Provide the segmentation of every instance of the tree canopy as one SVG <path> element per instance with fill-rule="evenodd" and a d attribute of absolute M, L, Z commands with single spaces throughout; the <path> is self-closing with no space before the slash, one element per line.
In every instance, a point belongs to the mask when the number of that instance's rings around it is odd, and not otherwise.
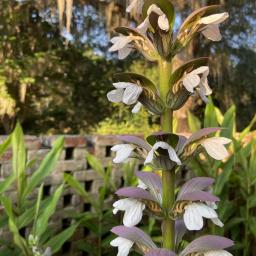
<path fill-rule="evenodd" d="M 115 55 L 111 55 L 107 52 L 109 37 L 114 26 L 138 22 L 138 17 L 128 16 L 125 12 L 125 1 L 73 1 L 72 16 L 63 15 L 62 26 L 66 27 L 66 34 L 61 33 L 60 19 L 57 0 L 41 1 L 0 1 L 0 102 L 1 132 L 10 132 L 18 118 L 22 123 L 26 133 L 68 133 L 87 132 L 100 121 L 111 115 L 115 109 L 108 104 L 105 96 L 111 87 L 112 75 L 118 66 L 123 70 L 135 70 L 144 73 L 139 54 L 134 59 L 129 58 L 127 62 L 119 62 Z M 242 1 L 218 0 L 194 0 L 192 1 L 174 1 L 178 12 L 176 23 L 180 23 L 189 12 L 196 7 L 208 4 L 225 4 L 225 9 L 230 13 L 230 19 L 222 28 L 224 39 L 221 43 L 210 45 L 207 40 L 194 41 L 187 53 L 194 56 L 210 55 L 211 85 L 216 91 L 213 99 L 215 103 L 225 110 L 234 102 L 238 107 L 241 128 L 251 118 L 255 111 L 256 101 L 256 60 L 255 43 L 256 31 L 255 27 L 256 19 L 256 12 L 253 0 Z M 193 110 L 200 115 L 200 109 Z"/>

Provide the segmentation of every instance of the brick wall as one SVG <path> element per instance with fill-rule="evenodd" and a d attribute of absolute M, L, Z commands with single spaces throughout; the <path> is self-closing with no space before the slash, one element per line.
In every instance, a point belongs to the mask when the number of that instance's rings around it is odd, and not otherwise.
<path fill-rule="evenodd" d="M 52 194 L 55 190 L 63 181 L 63 177 L 64 173 L 71 173 L 86 189 L 86 190 L 93 194 L 97 193 L 99 188 L 102 184 L 102 180 L 86 161 L 85 156 L 87 151 L 95 155 L 103 164 L 105 166 L 112 161 L 113 156 L 111 150 L 112 145 L 118 144 L 118 140 L 114 137 L 110 136 L 71 136 L 67 135 L 65 138 L 64 149 L 58 162 L 57 166 L 50 176 L 47 177 L 44 182 L 43 195 L 48 196 Z M 52 219 L 50 224 L 54 230 L 61 230 L 69 225 L 71 220 L 66 217 L 63 213 L 67 210 L 74 209 L 78 212 L 90 209 L 90 205 L 84 201 L 69 188 L 65 190 L 60 201 L 59 202 L 56 213 Z M 57 136 L 45 136 L 41 137 L 27 136 L 25 138 L 28 160 L 36 159 L 35 165 L 28 171 L 28 175 L 31 175 L 37 168 L 40 162 L 50 150 Z M 11 165 L 12 153 L 9 149 L 2 157 L 0 160 L 0 179 L 6 178 L 12 172 L 12 163 Z M 113 165 L 112 174 L 112 178 L 119 182 L 121 181 L 122 173 L 119 165 Z M 68 241 L 65 245 L 64 251 L 59 255 L 71 255 L 68 251 L 72 251 L 72 255 L 80 255 L 75 253 L 72 245 L 72 241 Z M 73 239 L 76 240 L 85 236 L 83 230 L 78 230 Z M 12 191 L 9 192 L 10 197 L 15 199 L 16 195 L 15 186 Z M 4 235 L 4 237 L 8 237 L 11 235 L 5 230 L 1 230 L 0 235 Z M 0 135 L 0 143 L 2 143 L 6 137 Z M 23 230 L 24 234 L 28 233 L 28 230 Z M 37 194 L 35 190 L 35 196 Z"/>

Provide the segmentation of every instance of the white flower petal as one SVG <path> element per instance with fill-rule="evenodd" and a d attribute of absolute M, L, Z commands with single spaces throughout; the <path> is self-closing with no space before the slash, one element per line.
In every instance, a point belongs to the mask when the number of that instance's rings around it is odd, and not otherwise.
<path fill-rule="evenodd" d="M 114 163 L 121 163 L 128 159 L 133 151 L 134 149 L 134 147 L 132 145 L 128 144 L 118 144 L 120 145 L 116 145 L 111 148 L 112 151 L 116 152 L 116 156 L 113 160 Z"/>
<path fill-rule="evenodd" d="M 206 201 L 205 203 L 210 207 L 215 210 L 218 208 L 217 204 L 213 202 Z"/>
<path fill-rule="evenodd" d="M 170 146 L 168 149 L 169 158 L 173 161 L 177 163 L 179 165 L 181 165 L 181 162 L 177 155 L 176 151 Z"/>
<path fill-rule="evenodd" d="M 133 115 L 134 114 L 138 113 L 141 109 L 142 105 L 139 101 L 133 108 L 132 111 Z"/>
<path fill-rule="evenodd" d="M 111 90 L 111 91 L 107 93 L 107 97 L 110 102 L 112 102 L 116 103 L 121 102 L 123 97 L 124 91 L 123 89 L 118 89 L 114 90 Z"/>
<path fill-rule="evenodd" d="M 207 77 L 203 79 L 202 79 L 200 84 L 199 86 L 200 90 L 203 94 L 207 96 L 212 94 L 212 90 L 209 86 Z"/>
<path fill-rule="evenodd" d="M 114 208 L 112 212 L 113 212 L 114 216 L 115 215 L 118 213 L 119 209 L 115 208 Z"/>
<path fill-rule="evenodd" d="M 137 27 L 137 31 L 138 29 L 140 33 L 145 34 L 146 34 L 147 31 L 150 26 L 149 18 L 147 16 L 144 21 L 139 25 Z"/>
<path fill-rule="evenodd" d="M 153 160 L 154 153 L 154 149 L 153 148 L 149 151 L 144 163 L 145 165 L 152 162 Z"/>
<path fill-rule="evenodd" d="M 214 41 L 221 41 L 222 37 L 220 32 L 219 25 L 211 24 L 213 25 L 207 25 L 205 29 L 203 31 L 202 29 L 202 34 L 208 39 Z"/>
<path fill-rule="evenodd" d="M 126 36 L 119 36 L 112 38 L 111 41 L 113 44 L 109 49 L 110 53 L 111 52 L 117 51 L 123 48 L 133 40 L 132 37 Z"/>
<path fill-rule="evenodd" d="M 207 104 L 208 102 L 209 104 L 209 101 L 205 94 L 204 94 L 202 90 L 198 89 L 197 90 L 197 91 L 202 100 Z"/>
<path fill-rule="evenodd" d="M 202 66 L 196 69 L 191 72 L 193 74 L 198 74 L 196 75 L 201 74 L 202 74 L 207 77 L 209 74 L 209 67 L 207 66 Z"/>
<path fill-rule="evenodd" d="M 152 148 L 148 154 L 148 155 L 144 163 L 145 164 L 152 162 L 153 158 L 154 152 L 155 151 L 159 148 L 165 149 L 169 151 L 168 152 L 170 160 L 174 161 L 175 162 L 179 165 L 181 164 L 181 162 L 176 152 L 173 147 L 168 144 L 168 143 L 159 141 L 161 142 L 159 142 L 155 143 Z"/>
<path fill-rule="evenodd" d="M 218 218 L 212 218 L 211 221 L 216 225 L 220 227 L 223 227 L 224 225 L 220 219 Z"/>
<path fill-rule="evenodd" d="M 143 90 L 142 87 L 134 84 L 132 84 L 126 88 L 124 92 L 123 99 L 123 103 L 128 104 L 126 105 L 131 105 L 136 103 L 139 97 Z"/>
<path fill-rule="evenodd" d="M 149 7 L 149 8 L 147 12 L 148 17 L 152 12 L 154 12 L 158 15 L 160 16 L 164 14 L 163 12 L 157 5 L 153 4 Z"/>
<path fill-rule="evenodd" d="M 213 251 L 204 252 L 204 256 L 232 256 L 232 254 L 225 250 L 211 250 Z"/>
<path fill-rule="evenodd" d="M 113 83 L 113 86 L 118 89 L 125 89 L 130 86 L 135 85 L 133 83 L 127 82 L 115 82 L 117 83 Z"/>
<path fill-rule="evenodd" d="M 209 138 L 203 141 L 201 144 L 205 149 L 209 155 L 213 158 L 217 160 L 221 160 L 229 156 L 229 154 L 224 145 L 230 143 L 231 141 L 231 140 L 226 138 L 220 137 L 212 137 L 214 138 Z"/>
<path fill-rule="evenodd" d="M 203 225 L 203 219 L 201 215 L 199 214 L 198 213 L 197 209 L 197 205 L 192 203 L 193 204 L 190 204 L 185 207 L 185 211 L 183 217 L 185 225 L 186 226 L 188 230 L 198 230 L 202 229 Z"/>
<path fill-rule="evenodd" d="M 116 247 L 118 247 L 118 252 L 117 256 L 126 256 L 128 255 L 130 250 L 134 243 L 131 241 L 127 239 L 120 237 L 118 237 L 116 238 L 110 242 L 111 246 Z"/>
<path fill-rule="evenodd" d="M 138 0 L 132 0 L 130 4 L 127 6 L 126 11 L 126 12 L 130 13 L 132 10 L 133 9 L 137 6 L 137 4 Z"/>
<path fill-rule="evenodd" d="M 141 202 L 134 199 L 132 203 L 133 204 L 130 204 L 129 208 L 125 210 L 125 213 L 123 219 L 123 224 L 128 227 L 132 227 L 137 225 L 141 220 L 143 216 L 143 211 L 145 208 L 145 204 Z"/>
<path fill-rule="evenodd" d="M 148 188 L 140 179 L 138 179 L 138 183 L 137 187 L 141 188 L 145 190 Z"/>
<path fill-rule="evenodd" d="M 168 18 L 167 17 L 164 13 L 163 15 L 159 16 L 158 21 L 158 25 L 160 29 L 164 31 L 168 31 L 170 27 Z"/>
<path fill-rule="evenodd" d="M 123 48 L 118 51 L 118 59 L 122 60 L 126 58 L 132 51 L 133 50 L 129 44 L 127 46 Z"/>
<path fill-rule="evenodd" d="M 205 204 L 203 203 L 193 203 L 193 205 L 196 205 L 196 209 L 201 216 L 205 218 L 210 219 L 217 218 L 218 216 L 214 209 L 213 209 Z"/>
<path fill-rule="evenodd" d="M 186 75 L 183 80 L 183 84 L 184 86 L 187 90 L 188 91 L 192 93 L 194 92 L 194 88 L 198 86 L 200 83 L 200 77 L 196 74 L 190 73 Z"/>
<path fill-rule="evenodd" d="M 226 20 L 229 16 L 230 15 L 226 12 L 223 13 L 215 14 L 204 17 L 200 19 L 199 24 L 206 24 L 204 25 L 213 24 L 219 24 Z"/>

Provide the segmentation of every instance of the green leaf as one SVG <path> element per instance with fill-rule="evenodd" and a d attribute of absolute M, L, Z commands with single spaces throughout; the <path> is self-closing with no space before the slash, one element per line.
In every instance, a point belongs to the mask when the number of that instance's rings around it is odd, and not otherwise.
<path fill-rule="evenodd" d="M 256 113 L 253 118 L 247 127 L 240 133 L 239 140 L 241 141 L 250 131 L 256 122 Z"/>
<path fill-rule="evenodd" d="M 64 138 L 60 136 L 55 142 L 52 149 L 51 150 L 46 156 L 43 160 L 39 167 L 33 174 L 29 180 L 27 185 L 22 196 L 24 198 L 32 192 L 33 190 L 42 180 L 44 178 L 52 172 L 56 166 L 58 160 L 62 151 L 64 143 Z"/>
<path fill-rule="evenodd" d="M 40 207 L 42 198 L 43 192 L 44 183 L 42 183 L 39 189 L 37 199 L 36 205 L 35 209 L 34 222 L 32 230 L 33 234 L 36 235 L 37 233 L 36 227 L 37 228 L 36 224 L 38 219 Z"/>
<path fill-rule="evenodd" d="M 49 240 L 45 245 L 45 247 L 50 247 L 52 251 L 53 254 L 58 252 L 61 248 L 64 243 L 73 235 L 76 230 L 78 226 L 78 224 L 74 224 L 76 225 L 71 225 L 71 226 L 60 233 Z"/>
<path fill-rule="evenodd" d="M 104 178 L 104 174 L 105 174 L 104 168 L 99 159 L 98 159 L 93 155 L 89 153 L 86 154 L 86 159 L 91 167 L 93 167 L 91 168 L 99 174 L 97 175 L 99 175 L 103 178 Z"/>
<path fill-rule="evenodd" d="M 188 114 L 188 123 L 190 130 L 192 133 L 198 131 L 201 127 L 201 123 L 199 119 L 189 111 L 187 112 Z"/>
<path fill-rule="evenodd" d="M 18 122 L 11 136 L 13 153 L 12 164 L 13 172 L 17 181 L 18 198 L 22 194 L 25 188 L 26 184 L 26 175 L 25 171 L 26 163 L 26 152 L 25 148 L 24 137 L 22 129 L 19 123 Z"/>
<path fill-rule="evenodd" d="M 218 124 L 222 124 L 224 119 L 224 117 L 222 113 L 219 108 L 218 109 L 215 105 L 215 110 L 216 116 L 218 123 Z"/>
<path fill-rule="evenodd" d="M 204 127 L 218 127 L 217 114 L 216 116 L 215 108 L 214 104 L 211 102 L 207 104 L 205 109 L 204 120 Z"/>
<path fill-rule="evenodd" d="M 218 175 L 216 179 L 214 188 L 215 192 L 216 195 L 220 195 L 224 187 L 228 182 L 231 174 L 233 170 L 234 160 L 234 156 L 231 156 L 228 160 L 227 162 L 221 164 L 224 164 L 221 166 L 222 172 L 220 175 Z"/>
<path fill-rule="evenodd" d="M 79 182 L 70 175 L 68 174 L 64 174 L 64 179 L 66 183 L 76 191 L 79 195 L 83 197 L 85 201 L 87 201 L 93 206 L 96 211 L 98 211 L 98 207 L 97 202 L 95 202 L 91 196 L 84 188 Z"/>
<path fill-rule="evenodd" d="M 3 154 L 7 149 L 11 143 L 11 136 L 8 136 L 6 140 L 0 145 L 0 156 L 4 155 Z"/>
<path fill-rule="evenodd" d="M 231 138 L 233 137 L 236 130 L 236 126 L 235 128 L 236 123 L 235 119 L 236 115 L 236 108 L 234 105 L 230 107 L 226 113 L 225 112 L 224 119 L 222 125 L 223 128 L 225 128 L 221 130 L 220 135 L 221 136 L 229 138 Z"/>
<path fill-rule="evenodd" d="M 21 250 L 24 254 L 25 255 L 29 255 L 28 252 L 29 250 L 26 243 L 25 239 L 19 234 L 19 230 L 16 224 L 15 218 L 11 201 L 9 198 L 2 196 L 0 196 L 0 199 L 7 215 L 8 216 L 8 220 L 9 228 L 11 232 L 13 235 L 14 242 Z"/>
<path fill-rule="evenodd" d="M 9 189 L 12 184 L 15 180 L 15 176 L 13 174 L 11 175 L 4 180 L 0 182 L 0 194 L 4 193 L 5 191 Z"/>
<path fill-rule="evenodd" d="M 44 233 L 47 228 L 49 219 L 54 213 L 62 193 L 64 185 L 62 185 L 58 187 L 52 196 L 49 203 L 42 213 L 40 215 L 35 225 L 35 229 L 37 232 L 36 236 L 37 235 L 39 237 Z"/>

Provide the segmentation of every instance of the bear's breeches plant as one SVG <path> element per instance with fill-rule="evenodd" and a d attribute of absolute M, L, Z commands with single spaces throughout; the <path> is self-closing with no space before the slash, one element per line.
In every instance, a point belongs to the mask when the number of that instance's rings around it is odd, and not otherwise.
<path fill-rule="evenodd" d="M 211 157 L 220 161 L 230 156 L 225 146 L 232 141 L 227 138 L 216 136 L 221 128 L 215 127 L 201 129 L 188 137 L 173 133 L 173 113 L 178 110 L 186 103 L 190 96 L 197 95 L 206 103 L 208 102 L 207 96 L 213 93 L 207 81 L 210 70 L 208 63 L 208 59 L 204 57 L 192 60 L 173 70 L 173 58 L 187 47 L 193 38 L 200 34 L 212 41 L 221 41 L 221 35 L 219 25 L 228 18 L 228 13 L 221 11 L 221 6 L 215 5 L 203 7 L 192 13 L 182 24 L 177 33 L 174 33 L 175 12 L 172 3 L 167 0 L 132 0 L 127 8 L 128 12 L 139 12 L 143 20 L 136 28 L 126 27 L 120 27 L 116 28 L 117 35 L 111 39 L 112 45 L 109 52 L 117 52 L 120 59 L 124 59 L 134 51 L 140 52 L 148 61 L 155 62 L 159 69 L 159 79 L 156 85 L 143 75 L 132 73 L 119 73 L 114 76 L 114 89 L 107 94 L 109 101 L 123 103 L 132 107 L 132 112 L 137 113 L 141 107 L 145 108 L 153 115 L 159 116 L 161 120 L 161 131 L 153 134 L 144 139 L 133 136 L 119 136 L 123 144 L 115 145 L 112 149 L 115 153 L 114 163 L 121 163 L 126 161 L 130 158 L 136 158 L 143 162 L 151 171 L 144 171 L 136 172 L 138 183 L 137 187 L 125 187 L 118 190 L 116 194 L 120 199 L 113 204 L 113 215 L 122 210 L 123 214 L 123 225 L 115 227 L 111 230 L 117 237 L 111 241 L 111 245 L 117 248 L 117 256 L 127 256 L 131 250 L 135 250 L 142 255 L 153 256 L 190 256 L 194 255 L 207 256 L 225 256 L 232 255 L 226 250 L 234 244 L 229 238 L 213 235 L 205 235 L 192 240 L 186 247 L 180 245 L 183 235 L 187 232 L 201 230 L 207 220 L 220 227 L 224 225 L 218 216 L 218 203 L 220 199 L 211 192 L 211 187 L 215 180 L 208 177 L 196 177 L 189 180 L 180 187 L 176 187 L 175 177 L 180 168 L 197 155 L 204 151 Z M 151 212 L 161 223 L 162 238 L 160 244 L 156 244 L 150 236 L 137 227 L 146 212 Z"/>

